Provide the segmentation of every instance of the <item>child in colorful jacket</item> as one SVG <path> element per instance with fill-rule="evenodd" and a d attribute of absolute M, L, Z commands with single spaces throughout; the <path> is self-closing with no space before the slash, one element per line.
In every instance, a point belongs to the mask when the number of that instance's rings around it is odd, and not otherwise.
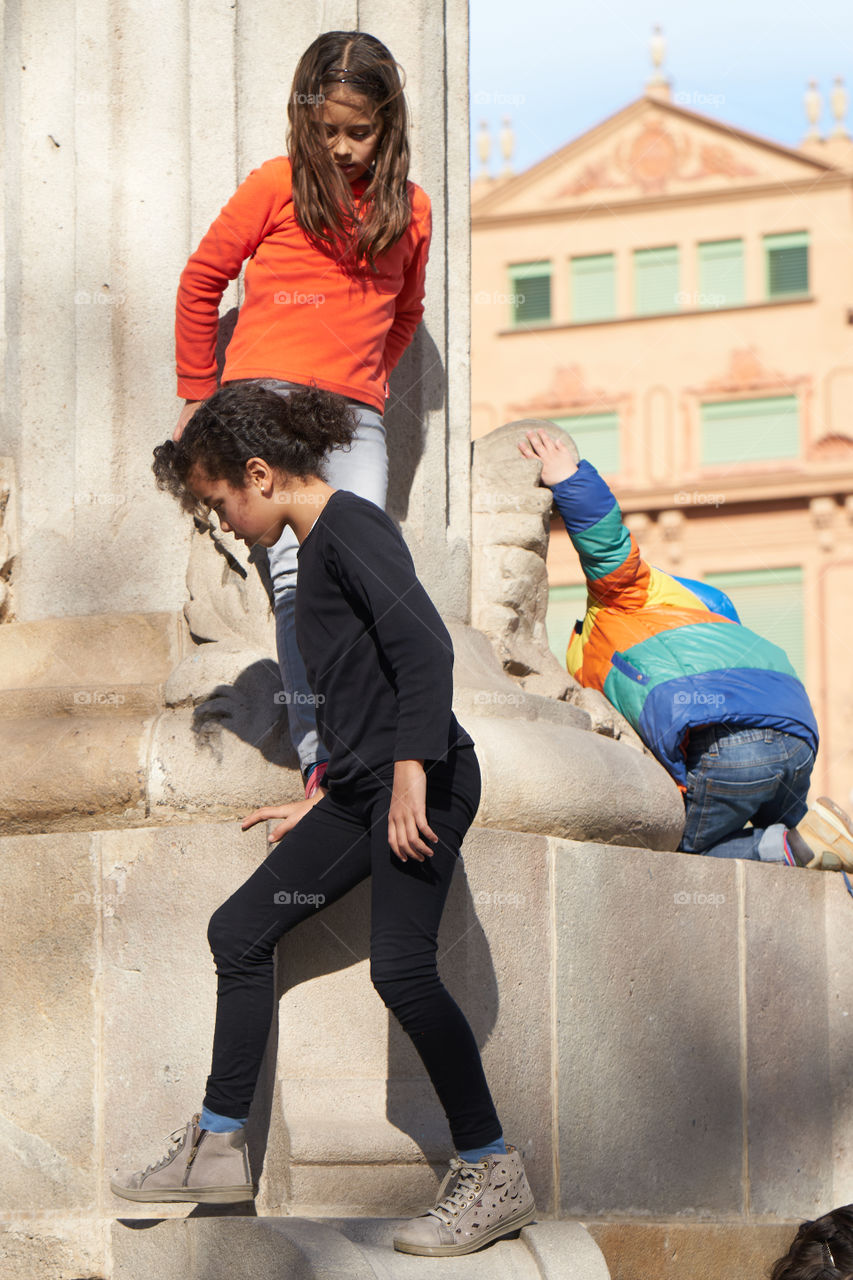
<path fill-rule="evenodd" d="M 589 462 L 580 459 L 571 437 L 532 429 L 518 445 L 523 456 L 542 460 L 541 483 L 552 489 L 554 501 L 581 562 L 588 589 L 586 618 L 577 623 L 567 650 L 567 669 L 580 684 L 600 690 L 625 717 L 679 785 L 685 800 L 685 826 L 680 849 L 685 852 L 831 869 L 853 869 L 853 825 L 844 811 L 823 796 L 810 811 L 806 800 L 818 742 L 818 728 L 808 696 L 783 650 L 740 624 L 730 600 L 721 592 L 702 583 L 672 577 L 644 561 L 609 487 Z"/>

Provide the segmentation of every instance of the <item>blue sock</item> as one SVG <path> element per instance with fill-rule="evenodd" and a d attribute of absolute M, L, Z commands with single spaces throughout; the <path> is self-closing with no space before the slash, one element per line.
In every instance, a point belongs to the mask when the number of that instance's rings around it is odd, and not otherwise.
<path fill-rule="evenodd" d="M 478 1148 L 463 1151 L 459 1150 L 457 1154 L 459 1158 L 468 1163 L 476 1163 L 484 1159 L 487 1155 L 494 1154 L 507 1154 L 507 1148 L 503 1137 L 500 1138 L 491 1143 Z"/>
<path fill-rule="evenodd" d="M 199 1127 L 213 1133 L 224 1133 L 235 1132 L 246 1126 L 248 1118 L 239 1119 L 223 1116 L 210 1110 L 203 1105 L 199 1122 Z"/>

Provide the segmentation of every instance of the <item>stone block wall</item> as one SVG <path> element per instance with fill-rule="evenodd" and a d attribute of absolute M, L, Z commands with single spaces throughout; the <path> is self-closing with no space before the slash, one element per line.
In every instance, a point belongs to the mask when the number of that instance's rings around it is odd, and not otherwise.
<path fill-rule="evenodd" d="M 853 985 L 845 959 L 853 904 L 839 876 L 473 828 L 439 935 L 441 971 L 473 1025 L 508 1138 L 523 1150 L 541 1215 L 602 1224 L 659 1221 L 751 1227 L 782 1225 L 853 1199 L 850 1116 Z M 186 1216 L 187 1206 L 137 1206 L 111 1197 L 107 1182 L 115 1166 L 146 1163 L 163 1150 L 162 1139 L 199 1107 L 208 1066 L 216 981 L 205 935 L 209 914 L 264 857 L 265 833 L 221 822 L 104 832 L 9 837 L 0 842 L 7 887 L 2 953 L 4 1106 L 0 1129 L 0 1274 L 11 1279 L 61 1280 L 111 1275 L 110 1222 Z M 263 1216 L 404 1216 L 428 1203 L 450 1150 L 447 1126 L 414 1052 L 369 985 L 366 885 L 286 938 L 279 952 L 281 1001 L 253 1111 L 250 1143 L 262 1184 L 257 1211 Z"/>

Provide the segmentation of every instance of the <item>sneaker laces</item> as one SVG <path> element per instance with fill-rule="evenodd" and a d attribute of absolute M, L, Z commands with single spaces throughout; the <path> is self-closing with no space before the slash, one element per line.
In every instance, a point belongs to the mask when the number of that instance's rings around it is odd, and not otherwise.
<path fill-rule="evenodd" d="M 450 1226 L 459 1213 L 475 1200 L 482 1187 L 488 1167 L 488 1159 L 472 1164 L 453 1156 L 450 1161 L 450 1168 L 439 1189 L 436 1205 L 427 1211 L 427 1215 L 434 1215 L 446 1226 Z M 446 1188 L 454 1177 L 457 1179 L 450 1191 L 445 1194 Z"/>
<path fill-rule="evenodd" d="M 181 1147 L 187 1131 L 187 1127 L 183 1126 L 170 1134 L 166 1140 L 170 1144 L 167 1152 L 158 1160 L 149 1164 L 143 1172 L 143 1176 L 155 1171 L 169 1162 Z"/>

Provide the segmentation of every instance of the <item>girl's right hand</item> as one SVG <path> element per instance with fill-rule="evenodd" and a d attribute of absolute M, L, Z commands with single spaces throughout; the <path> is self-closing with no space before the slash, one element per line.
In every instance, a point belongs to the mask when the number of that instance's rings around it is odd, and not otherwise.
<path fill-rule="evenodd" d="M 320 801 L 327 792 L 321 787 L 311 798 L 278 806 L 268 806 L 255 810 L 242 820 L 241 829 L 245 831 L 262 821 L 278 818 L 283 819 L 271 832 L 268 837 L 268 843 L 276 843 L 300 821 L 310 809 Z"/>
<path fill-rule="evenodd" d="M 184 430 L 194 414 L 203 402 L 201 401 L 187 401 L 180 415 L 172 437 L 174 441 L 180 440 Z"/>

